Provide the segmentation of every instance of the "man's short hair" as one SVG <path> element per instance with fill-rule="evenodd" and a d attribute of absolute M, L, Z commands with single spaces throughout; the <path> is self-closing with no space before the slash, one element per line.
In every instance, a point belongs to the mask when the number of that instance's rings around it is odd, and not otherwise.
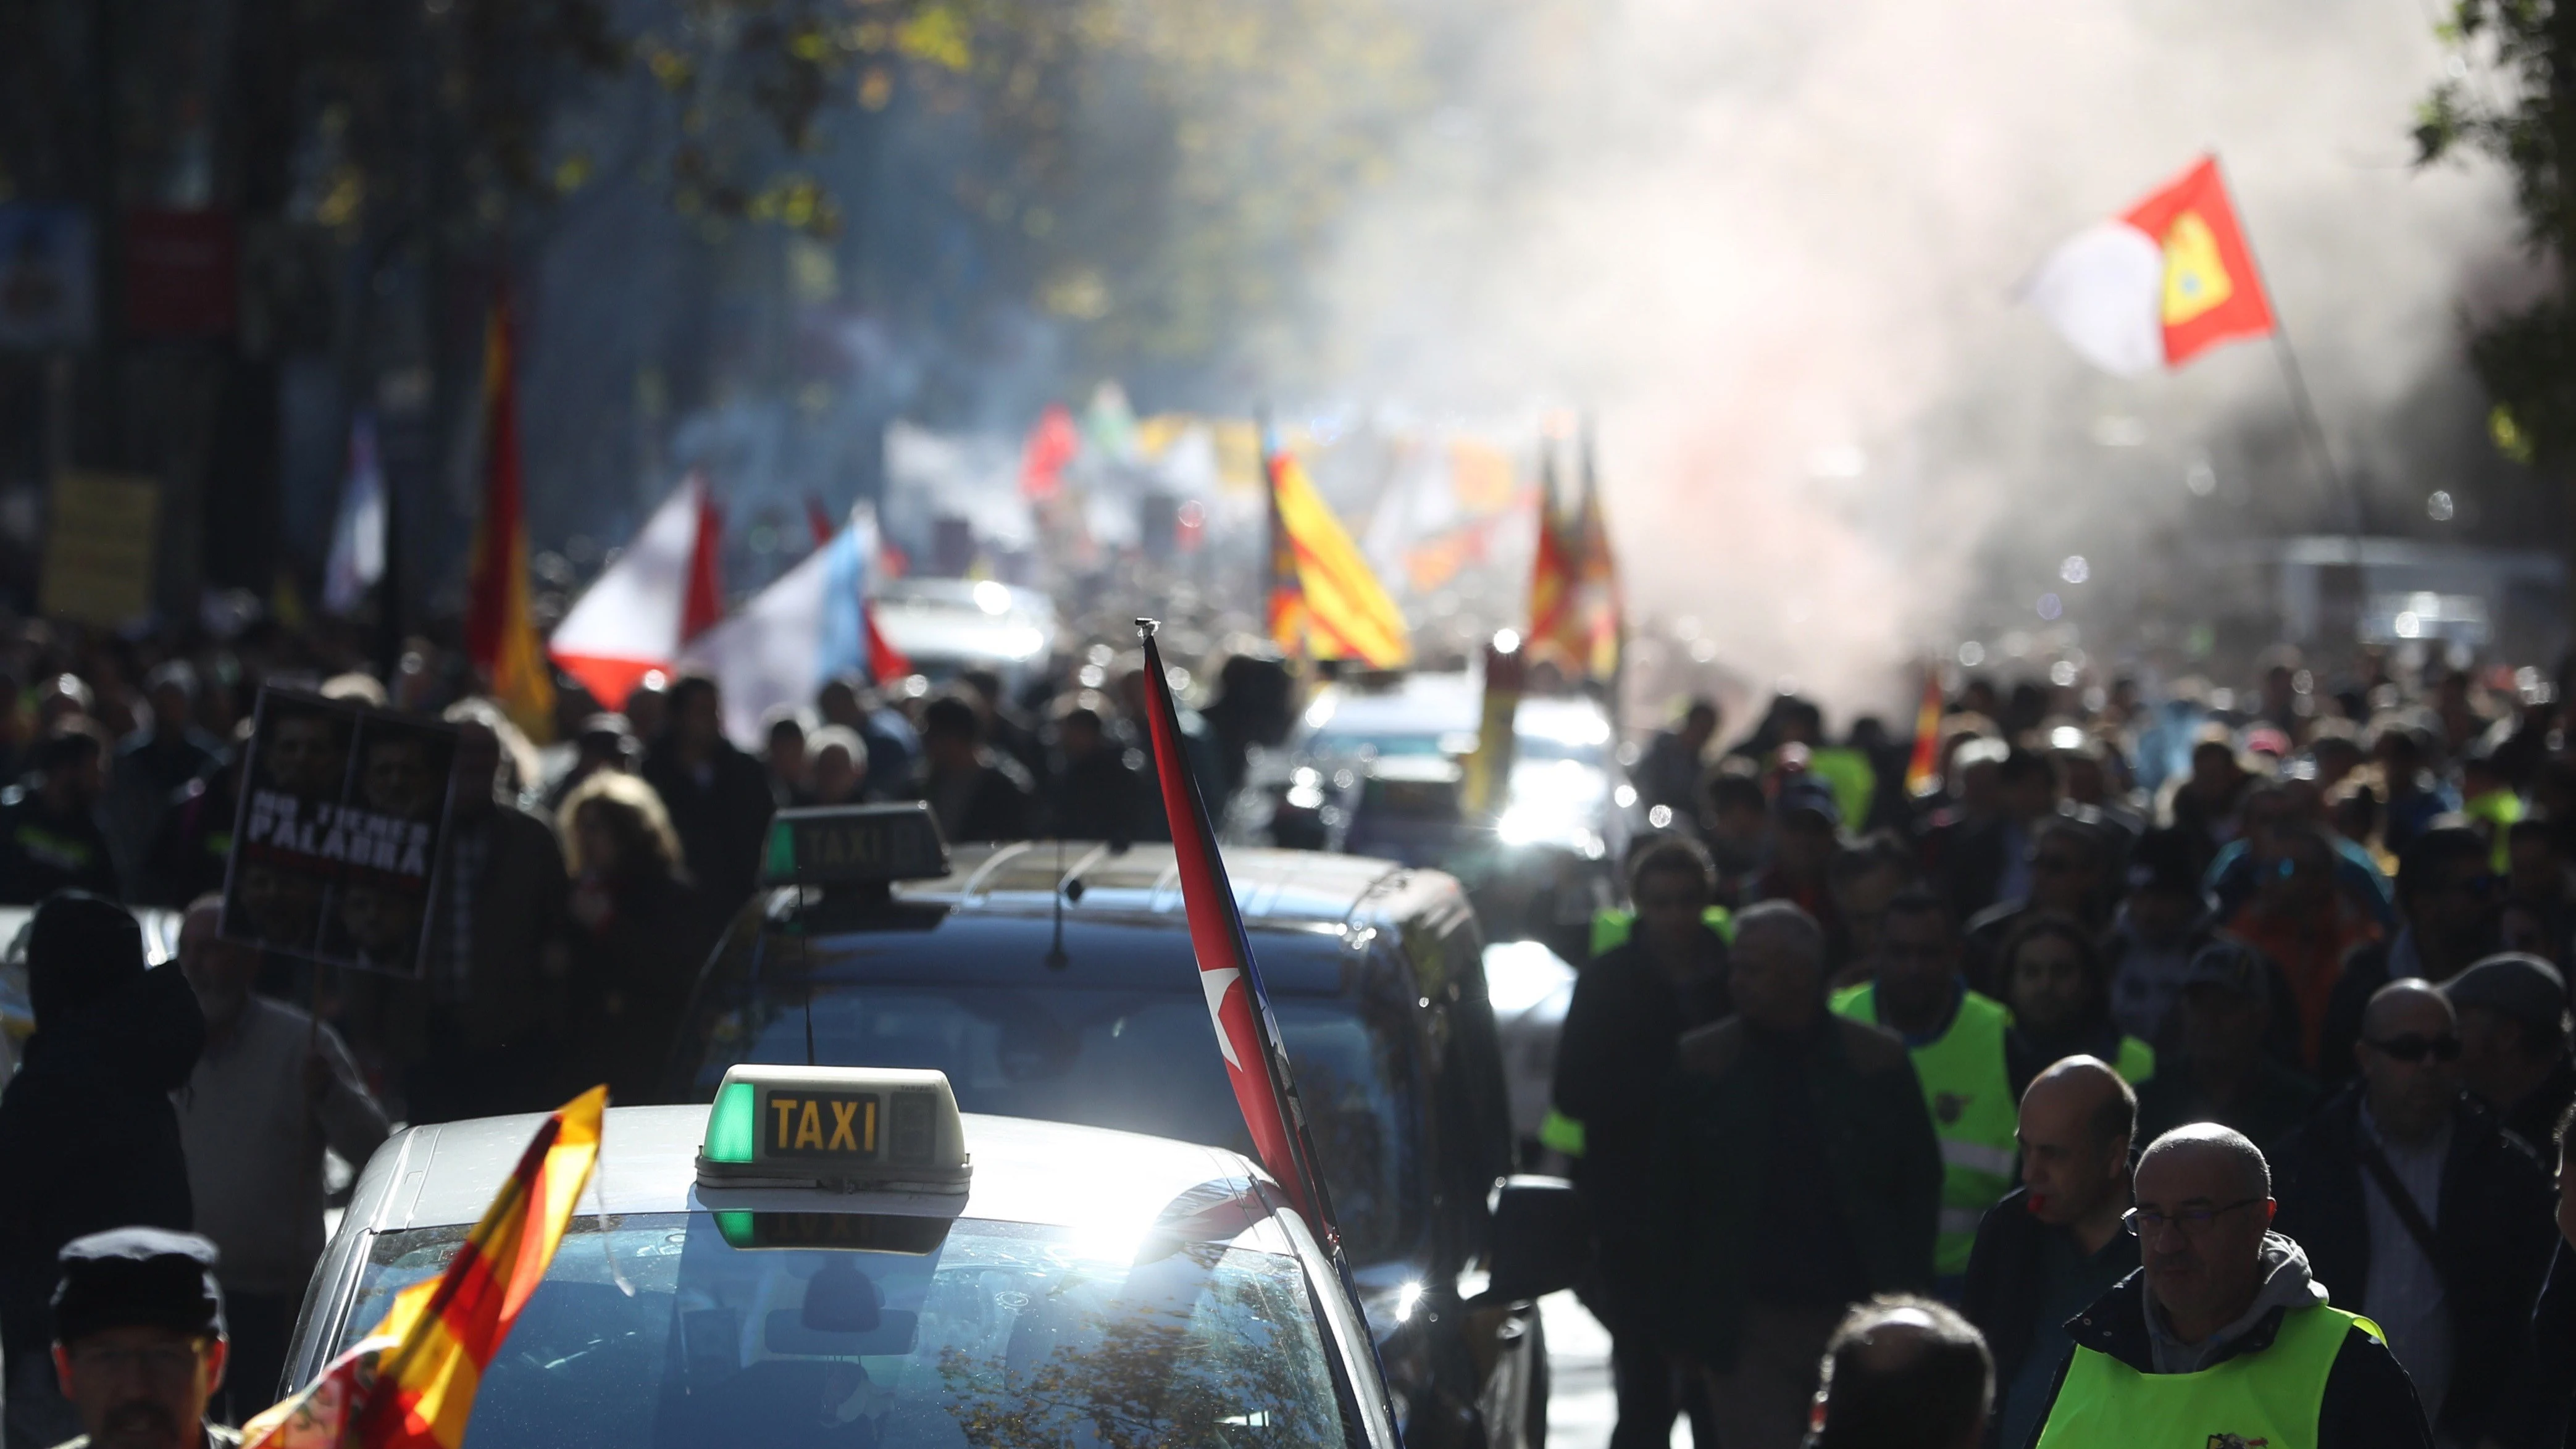
<path fill-rule="evenodd" d="M 1884 920 L 1891 921 L 1900 916 L 1932 916 L 1940 920 L 1946 930 L 1955 933 L 1955 922 L 1949 903 L 1939 894 L 1927 886 L 1915 885 L 1900 891 L 1890 899 L 1884 913 Z"/>
<path fill-rule="evenodd" d="M 1789 932 L 1820 962 L 1826 950 L 1824 932 L 1813 916 L 1793 902 L 1786 900 L 1767 900 L 1746 908 L 1735 915 L 1735 938 L 1740 943 L 1750 934 L 1766 929 Z"/>
<path fill-rule="evenodd" d="M 1715 870 L 1709 854 L 1697 841 L 1682 836 L 1668 836 L 1656 840 L 1634 855 L 1629 863 L 1628 882 L 1632 900 L 1641 891 L 1648 876 L 1664 873 L 1688 874 L 1703 891 L 1714 890 Z"/>
<path fill-rule="evenodd" d="M 2054 772 L 2046 757 L 2019 746 L 2011 746 L 1999 764 L 1998 778 L 2001 783 L 2038 782 L 2044 781 L 2054 786 Z"/>
<path fill-rule="evenodd" d="M 1722 812 L 1731 808 L 1762 812 L 1768 812 L 1769 801 L 1758 779 L 1750 775 L 1721 767 L 1711 777 L 1705 789 L 1713 810 Z"/>
<path fill-rule="evenodd" d="M 2246 1186 L 2268 1199 L 2271 1195 L 2272 1183 L 2268 1162 L 2258 1147 L 2241 1133 L 2215 1123 L 2199 1122 L 2175 1128 L 2156 1138 L 2140 1156 L 2136 1169 L 2142 1174 L 2148 1161 L 2161 1153 L 2200 1146 L 2220 1151 L 2235 1159 L 2243 1174 Z"/>
<path fill-rule="evenodd" d="M 1938 1302 L 1909 1295 L 1880 1295 L 1849 1310 L 1829 1340 L 1822 1363 L 1812 1449 L 1942 1449 L 1971 1442 L 1991 1409 L 1994 1385 L 1993 1357 L 1978 1330 L 1954 1310 Z"/>

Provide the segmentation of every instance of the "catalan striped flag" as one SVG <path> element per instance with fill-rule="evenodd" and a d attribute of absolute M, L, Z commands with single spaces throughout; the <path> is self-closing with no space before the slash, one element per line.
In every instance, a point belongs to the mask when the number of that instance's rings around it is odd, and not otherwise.
<path fill-rule="evenodd" d="M 400 1291 L 374 1332 L 336 1360 L 305 1390 L 254 1418 L 241 1433 L 243 1449 L 462 1449 L 479 1381 L 543 1278 L 598 1155 L 607 1090 L 600 1086 L 558 1109 L 542 1124 L 514 1170 L 441 1277 Z"/>
<path fill-rule="evenodd" d="M 1584 639 L 1576 611 L 1577 564 L 1564 522 L 1560 517 L 1553 441 L 1543 444 L 1537 512 L 1537 538 L 1530 581 L 1527 653 L 1532 661 L 1550 663 L 1572 675 L 1583 672 Z"/>
<path fill-rule="evenodd" d="M 1375 669 L 1398 668 L 1410 660 L 1409 632 L 1403 616 L 1348 533 L 1316 489 L 1293 452 L 1273 451 L 1269 460 L 1273 514 L 1269 617 L 1273 640 L 1285 650 L 1315 658 L 1357 660 Z"/>

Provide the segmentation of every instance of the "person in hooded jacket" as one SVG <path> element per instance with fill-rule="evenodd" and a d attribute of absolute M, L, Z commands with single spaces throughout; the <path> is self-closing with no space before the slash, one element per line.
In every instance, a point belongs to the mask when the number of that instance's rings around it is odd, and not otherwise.
<path fill-rule="evenodd" d="M 2135 1205 L 2124 1222 L 2139 1239 L 2142 1265 L 2064 1326 L 2075 1348 L 2050 1393 L 2033 1449 L 2254 1449 L 2431 1449 L 2433 1440 L 2410 1379 L 2372 1322 L 2333 1305 L 2298 1242 L 2269 1229 L 2275 1212 L 2269 1163 L 2248 1138 L 2215 1124 L 2193 1124 L 2164 1135 L 2146 1149 L 2133 1174 Z"/>
<path fill-rule="evenodd" d="M 176 964 L 147 970 L 140 926 L 123 907 L 95 895 L 63 890 L 41 903 L 28 930 L 27 971 L 36 1030 L 26 1043 L 23 1063 L 0 1097 L 0 1356 L 5 1356 L 7 1449 L 47 1449 L 79 1432 L 55 1382 L 49 1350 L 55 1335 L 50 1306 L 60 1249 L 75 1238 L 121 1226 L 192 1228 L 193 1207 L 178 1120 L 169 1094 L 187 1082 L 202 1050 L 206 1027 L 197 999 Z"/>

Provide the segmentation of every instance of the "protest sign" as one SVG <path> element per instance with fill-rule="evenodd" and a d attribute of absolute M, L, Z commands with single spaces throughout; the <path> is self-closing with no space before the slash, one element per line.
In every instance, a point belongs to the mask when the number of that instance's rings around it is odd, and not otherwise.
<path fill-rule="evenodd" d="M 327 963 L 417 976 L 446 826 L 457 731 L 452 725 L 270 688 L 260 695 L 226 881 L 223 933 L 237 939 Z"/>

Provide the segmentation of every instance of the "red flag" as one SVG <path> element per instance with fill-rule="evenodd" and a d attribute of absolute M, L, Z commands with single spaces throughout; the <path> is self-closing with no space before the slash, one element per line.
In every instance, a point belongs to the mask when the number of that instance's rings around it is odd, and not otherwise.
<path fill-rule="evenodd" d="M 2166 366 L 2177 367 L 2207 348 L 2232 339 L 2272 334 L 2275 324 L 2267 296 L 2214 157 L 2205 156 L 2181 177 L 2136 205 L 2121 220 L 2157 242 L 2165 259 L 2159 310 Z"/>
<path fill-rule="evenodd" d="M 1025 443 L 1020 481 L 1024 498 L 1037 502 L 1052 498 L 1060 491 L 1062 470 L 1076 458 L 1082 441 L 1069 411 L 1062 404 L 1050 404 Z"/>
<path fill-rule="evenodd" d="M 1139 619 L 1149 694 L 1148 721 L 1161 797 L 1172 828 L 1176 865 L 1203 992 L 1232 1086 L 1259 1160 L 1288 1193 L 1292 1204 L 1327 1244 L 1337 1244 L 1337 1234 L 1285 1053 L 1198 787 L 1183 756 L 1176 707 L 1154 637 L 1155 622 Z"/>
<path fill-rule="evenodd" d="M 879 628 L 872 603 L 863 600 L 861 610 L 869 657 L 869 672 L 872 680 L 880 684 L 909 675 L 913 672 L 913 665 L 905 655 L 888 641 Z"/>
<path fill-rule="evenodd" d="M 680 642 L 684 644 L 720 621 L 723 613 L 723 594 L 720 579 L 721 516 L 705 478 L 697 478 L 697 522 L 681 619 Z"/>
<path fill-rule="evenodd" d="M 809 494 L 804 501 L 813 546 L 818 549 L 828 544 L 836 531 L 836 526 L 819 498 Z"/>

